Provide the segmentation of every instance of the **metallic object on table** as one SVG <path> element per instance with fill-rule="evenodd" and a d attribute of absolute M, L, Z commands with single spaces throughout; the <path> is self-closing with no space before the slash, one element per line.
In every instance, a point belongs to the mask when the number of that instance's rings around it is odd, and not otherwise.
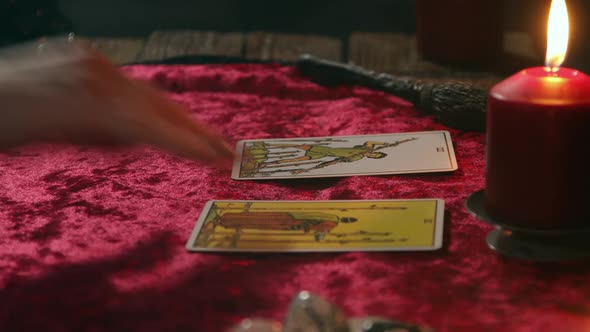
<path fill-rule="evenodd" d="M 406 323 L 393 321 L 377 317 L 363 317 L 349 320 L 350 332 L 434 332 L 434 330 L 425 327 L 421 327 L 416 325 L 411 325 Z"/>
<path fill-rule="evenodd" d="M 282 325 L 280 322 L 263 319 L 252 319 L 248 318 L 243 320 L 238 324 L 230 329 L 228 332 L 283 332 Z"/>
<path fill-rule="evenodd" d="M 353 319 L 348 319 L 340 308 L 324 299 L 312 294 L 307 291 L 300 291 L 293 299 L 290 304 L 284 324 L 276 321 L 261 319 L 245 319 L 239 324 L 230 329 L 230 332 L 434 332 L 433 330 L 423 327 L 385 319 L 376 317 L 365 317 Z"/>
<path fill-rule="evenodd" d="M 329 302 L 317 296 L 311 294 L 307 291 L 300 291 L 293 299 L 289 307 L 287 317 L 285 321 L 284 330 L 286 332 L 306 331 L 307 332 L 349 332 L 348 321 L 341 309 Z"/>
<path fill-rule="evenodd" d="M 590 243 L 588 239 L 590 235 L 590 227 L 561 229 L 536 229 L 510 225 L 499 221 L 490 216 L 484 205 L 485 195 L 483 189 L 470 195 L 466 202 L 467 209 L 476 217 L 494 226 L 494 230 L 489 233 L 486 239 L 489 247 L 503 255 L 510 257 L 535 261 L 563 261 L 581 259 L 590 257 Z"/>
<path fill-rule="evenodd" d="M 460 82 L 454 82 L 435 84 L 408 78 L 400 78 L 387 74 L 374 72 L 354 65 L 339 63 L 314 57 L 306 54 L 301 56 L 296 63 L 297 68 L 302 74 L 318 84 L 330 86 L 349 84 L 350 85 L 358 85 L 388 93 L 402 98 L 414 104 L 417 109 L 426 114 L 434 114 L 441 122 L 450 127 L 463 130 L 483 132 L 485 127 L 487 92 L 472 85 Z"/>

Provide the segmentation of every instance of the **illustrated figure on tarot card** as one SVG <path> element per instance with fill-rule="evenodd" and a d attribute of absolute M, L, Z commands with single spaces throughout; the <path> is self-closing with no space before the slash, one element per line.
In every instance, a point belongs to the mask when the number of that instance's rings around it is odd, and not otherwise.
<path fill-rule="evenodd" d="M 243 168 L 245 172 L 250 173 L 269 174 L 282 172 L 296 175 L 318 169 L 343 163 L 353 163 L 366 158 L 373 159 L 382 159 L 389 155 L 381 150 L 418 139 L 413 137 L 407 139 L 391 142 L 367 141 L 360 145 L 346 146 L 347 140 L 338 140 L 330 139 L 316 140 L 306 144 L 300 140 L 280 142 L 253 142 L 246 150 L 247 155 L 244 159 Z"/>
<path fill-rule="evenodd" d="M 329 157 L 333 157 L 342 162 L 353 162 L 361 159 L 365 157 L 376 159 L 384 158 L 387 154 L 383 152 L 376 152 L 375 150 L 377 146 L 384 146 L 388 144 L 383 142 L 366 142 L 362 145 L 354 146 L 349 148 L 345 147 L 332 147 L 314 144 L 303 144 L 299 145 L 293 144 L 267 144 L 267 148 L 293 148 L 305 151 L 305 155 L 297 158 L 283 159 L 262 164 L 266 165 L 292 163 Z"/>
<path fill-rule="evenodd" d="M 353 217 L 342 217 L 332 214 L 317 212 L 227 212 L 217 218 L 213 223 L 228 229 L 236 229 L 238 232 L 244 229 L 265 230 L 300 230 L 306 234 L 313 233 L 315 241 L 319 241 L 325 238 L 326 234 L 336 227 L 340 223 L 352 223 L 359 220 Z"/>
<path fill-rule="evenodd" d="M 254 203 L 244 203 L 242 207 L 222 206 L 214 205 L 209 212 L 202 229 L 200 239 L 203 245 L 216 241 L 227 244 L 231 247 L 236 247 L 239 242 L 251 240 L 260 242 L 287 243 L 300 243 L 309 242 L 318 243 L 345 242 L 350 241 L 350 237 L 360 237 L 358 241 L 372 241 L 377 237 L 388 237 L 391 232 L 371 231 L 362 230 L 362 225 L 353 231 L 333 231 L 343 224 L 349 225 L 360 221 L 353 211 L 341 208 L 323 208 L 323 211 L 286 205 L 282 210 L 251 205 Z M 405 210 L 407 207 L 386 207 L 367 206 L 352 209 L 360 213 L 364 210 L 372 211 L 379 210 Z"/>

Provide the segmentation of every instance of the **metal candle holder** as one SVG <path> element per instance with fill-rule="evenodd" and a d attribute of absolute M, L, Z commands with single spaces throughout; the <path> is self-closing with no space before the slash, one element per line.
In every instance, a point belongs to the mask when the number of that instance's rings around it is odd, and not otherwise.
<path fill-rule="evenodd" d="M 485 208 L 485 192 L 481 190 L 470 195 L 466 201 L 466 207 L 477 218 L 495 227 L 487 236 L 486 240 L 489 247 L 503 255 L 510 257 L 536 261 L 556 261 L 575 260 L 590 257 L 590 227 L 549 229 L 524 227 L 515 225 L 493 218 Z"/>

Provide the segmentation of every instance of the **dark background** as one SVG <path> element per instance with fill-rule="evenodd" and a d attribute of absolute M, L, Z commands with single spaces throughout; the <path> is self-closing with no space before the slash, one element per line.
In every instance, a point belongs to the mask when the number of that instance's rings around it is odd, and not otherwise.
<path fill-rule="evenodd" d="M 301 0 L 297 1 L 285 0 L 266 1 L 262 0 L 116 0 L 58 0 L 59 6 L 75 25 L 78 33 L 91 36 L 144 36 L 157 29 L 186 29 L 228 31 L 249 31 L 258 30 L 333 35 L 340 35 L 355 31 L 389 31 L 415 33 L 416 12 L 416 0 L 343 0 L 337 1 L 315 0 Z M 505 29 L 512 31 L 523 31 L 531 19 L 527 1 L 505 1 Z M 489 0 L 500 4 L 503 0 Z M 545 0 L 532 0 L 540 3 Z"/>
<path fill-rule="evenodd" d="M 421 4 L 435 4 L 442 8 L 453 8 L 439 15 L 437 10 L 427 21 L 437 22 L 431 25 L 434 31 L 443 31 L 444 37 L 462 32 L 470 41 L 462 44 L 464 54 L 474 50 L 485 50 L 486 29 L 492 31 L 502 30 L 527 32 L 534 39 L 534 46 L 538 53 L 545 53 L 545 22 L 551 0 L 341 0 L 337 1 L 319 0 L 273 0 L 44 0 L 0 0 L 0 46 L 49 35 L 73 31 L 82 36 L 95 37 L 146 37 L 156 30 L 169 30 L 180 29 L 247 32 L 258 31 L 335 36 L 344 41 L 354 32 L 397 32 L 412 34 L 416 32 L 417 8 Z M 571 19 L 570 47 L 568 57 L 571 64 L 590 66 L 590 48 L 587 44 L 590 28 L 590 0 L 567 0 Z M 461 22 L 464 17 L 476 18 L 477 28 L 461 28 Z M 488 10 L 472 11 L 476 7 L 498 9 L 502 17 L 492 19 Z M 448 44 L 440 37 L 429 38 L 429 45 Z M 498 23 L 491 28 L 486 20 Z M 451 47 L 432 46 L 443 50 Z"/>

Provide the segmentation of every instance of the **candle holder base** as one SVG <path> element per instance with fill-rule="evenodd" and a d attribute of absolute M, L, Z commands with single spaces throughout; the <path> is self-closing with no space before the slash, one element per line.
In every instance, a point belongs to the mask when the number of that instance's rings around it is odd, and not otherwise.
<path fill-rule="evenodd" d="M 487 235 L 486 240 L 489 247 L 501 254 L 510 257 L 536 261 L 556 261 L 575 260 L 590 257 L 590 228 L 538 229 L 511 225 L 497 221 L 489 215 L 485 209 L 484 200 L 484 191 L 480 190 L 470 195 L 466 202 L 466 207 L 474 216 L 496 228 Z"/>

